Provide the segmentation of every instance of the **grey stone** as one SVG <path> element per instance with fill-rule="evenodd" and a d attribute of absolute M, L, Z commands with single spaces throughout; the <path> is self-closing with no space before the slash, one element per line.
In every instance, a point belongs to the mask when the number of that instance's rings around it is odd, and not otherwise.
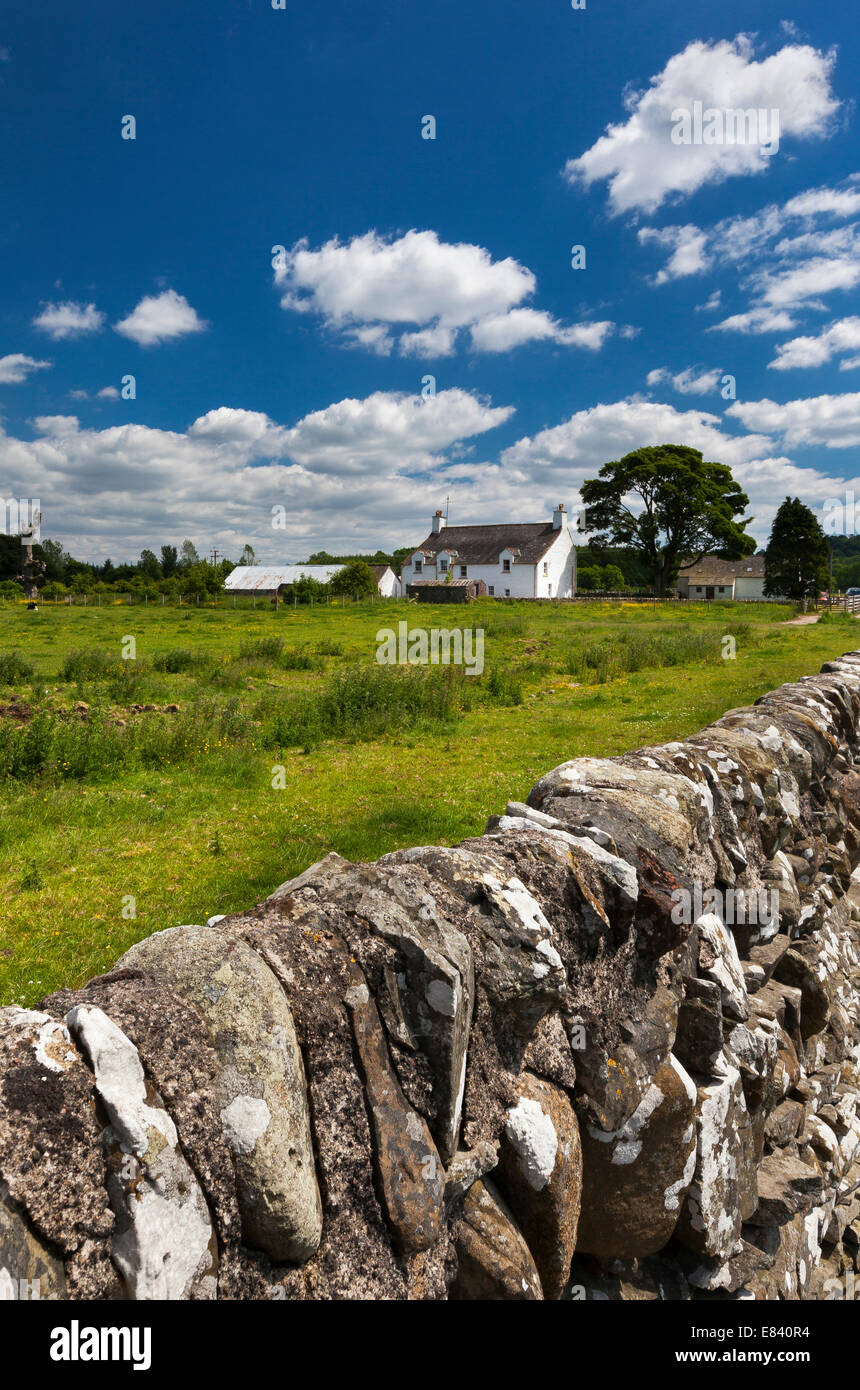
<path fill-rule="evenodd" d="M 109 1168 L 108 1190 L 117 1220 L 112 1239 L 112 1255 L 134 1300 L 212 1299 L 216 1296 L 217 1244 L 204 1195 L 180 1148 L 178 1134 L 157 1093 L 146 1080 L 137 1051 L 120 1029 L 98 1007 L 77 1005 L 66 1017 L 66 1025 L 93 1069 L 96 1090 L 110 1121 L 103 1137 Z"/>
<path fill-rule="evenodd" d="M 207 1023 L 221 1069 L 215 1083 L 223 1132 L 235 1155 L 239 1200 L 246 1242 L 280 1261 L 307 1259 L 318 1247 L 322 1226 L 322 1207 L 316 1176 L 302 1060 L 287 999 L 276 978 L 253 950 L 240 940 L 224 934 L 222 929 L 189 926 L 158 933 L 132 947 L 118 964 L 166 980 L 175 991 L 189 1000 Z"/>

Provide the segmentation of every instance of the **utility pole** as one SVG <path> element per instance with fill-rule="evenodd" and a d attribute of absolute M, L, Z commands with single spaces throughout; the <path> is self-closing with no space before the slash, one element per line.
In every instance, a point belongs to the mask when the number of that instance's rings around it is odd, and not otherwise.
<path fill-rule="evenodd" d="M 214 568 L 217 564 L 217 561 L 220 553 L 213 547 L 212 552 L 212 564 Z"/>
<path fill-rule="evenodd" d="M 20 533 L 22 558 L 21 573 L 15 577 L 22 583 L 28 603 L 28 609 L 37 609 L 38 588 L 44 577 L 46 566 L 44 562 L 33 557 L 33 545 L 38 543 L 36 538 L 41 521 L 41 511 L 31 511 L 29 525 L 22 528 Z"/>
<path fill-rule="evenodd" d="M 446 507 L 445 516 L 446 526 L 448 525 L 449 515 L 450 496 L 446 496 Z"/>

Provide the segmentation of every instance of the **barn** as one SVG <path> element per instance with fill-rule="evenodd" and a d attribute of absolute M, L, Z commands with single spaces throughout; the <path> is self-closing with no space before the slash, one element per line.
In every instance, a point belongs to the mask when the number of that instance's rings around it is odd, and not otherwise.
<path fill-rule="evenodd" d="M 295 583 L 303 576 L 308 576 L 325 585 L 345 566 L 339 565 L 274 565 L 270 566 L 236 566 L 225 579 L 225 593 L 232 596 L 263 597 L 275 595 L 283 585 Z"/>
<path fill-rule="evenodd" d="M 341 564 L 319 565 L 310 564 L 300 565 L 242 566 L 235 567 L 225 581 L 225 593 L 232 596 L 253 597 L 274 597 L 283 586 L 295 583 L 302 577 L 307 576 L 322 584 L 328 584 L 345 566 Z M 400 582 L 390 565 L 370 565 L 376 579 L 378 593 L 383 597 L 400 597 Z"/>

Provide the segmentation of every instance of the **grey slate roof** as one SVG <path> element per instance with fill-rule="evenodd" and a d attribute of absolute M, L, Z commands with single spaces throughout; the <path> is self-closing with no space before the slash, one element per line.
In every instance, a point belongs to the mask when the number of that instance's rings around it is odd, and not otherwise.
<path fill-rule="evenodd" d="M 724 584 L 738 578 L 747 577 L 764 577 L 764 555 L 751 555 L 737 561 L 729 561 L 713 556 L 705 556 L 698 562 L 689 568 L 679 570 L 679 579 L 687 578 L 693 584 Z"/>
<path fill-rule="evenodd" d="M 501 552 L 508 549 L 516 553 L 515 563 L 533 564 L 540 560 L 560 533 L 553 526 L 551 521 L 535 523 L 516 523 L 444 527 L 439 534 L 430 534 L 416 549 L 430 558 L 442 551 L 455 552 L 457 564 L 496 565 Z"/>

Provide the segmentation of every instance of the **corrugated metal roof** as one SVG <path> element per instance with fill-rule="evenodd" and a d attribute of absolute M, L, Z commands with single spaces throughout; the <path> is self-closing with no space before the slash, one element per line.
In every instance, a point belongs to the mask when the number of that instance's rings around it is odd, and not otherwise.
<path fill-rule="evenodd" d="M 345 567 L 339 564 L 332 565 L 239 566 L 232 570 L 225 581 L 225 592 L 277 590 L 280 585 L 293 583 L 300 579 L 302 575 L 306 575 L 322 583 L 326 583 Z"/>

